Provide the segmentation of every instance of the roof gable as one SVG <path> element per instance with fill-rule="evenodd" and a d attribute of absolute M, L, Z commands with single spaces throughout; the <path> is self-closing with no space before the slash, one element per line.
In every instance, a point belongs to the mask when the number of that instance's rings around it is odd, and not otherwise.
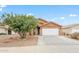
<path fill-rule="evenodd" d="M 49 22 L 43 19 L 39 18 L 39 22 L 38 25 L 42 27 L 47 27 L 45 26 L 50 27 L 62 27 L 62 26 L 58 24 L 53 22 Z"/>
<path fill-rule="evenodd" d="M 38 25 L 41 26 L 42 26 L 48 23 L 47 21 L 40 18 L 39 17 L 39 21 Z"/>
<path fill-rule="evenodd" d="M 53 22 L 50 22 L 46 24 L 41 27 L 50 27 L 57 28 L 62 26 Z"/>
<path fill-rule="evenodd" d="M 79 24 L 72 24 L 70 25 L 69 25 L 62 27 L 66 29 L 71 28 L 79 28 Z"/>

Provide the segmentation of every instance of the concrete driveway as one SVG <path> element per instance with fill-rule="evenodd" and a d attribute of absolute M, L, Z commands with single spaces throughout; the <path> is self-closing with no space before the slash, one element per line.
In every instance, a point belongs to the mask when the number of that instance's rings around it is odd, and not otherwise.
<path fill-rule="evenodd" d="M 51 35 L 53 36 L 39 36 L 38 43 L 38 45 L 79 45 L 79 41 L 78 40 L 66 38 L 62 36 L 57 36 Z"/>

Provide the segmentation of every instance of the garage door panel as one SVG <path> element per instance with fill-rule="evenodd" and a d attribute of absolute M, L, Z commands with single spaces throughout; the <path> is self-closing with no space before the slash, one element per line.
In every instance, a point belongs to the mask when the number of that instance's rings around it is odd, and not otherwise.
<path fill-rule="evenodd" d="M 44 28 L 46 29 L 42 29 L 42 35 L 58 35 L 58 31 L 60 30 L 57 29 L 50 29 L 52 28 L 48 29 Z"/>

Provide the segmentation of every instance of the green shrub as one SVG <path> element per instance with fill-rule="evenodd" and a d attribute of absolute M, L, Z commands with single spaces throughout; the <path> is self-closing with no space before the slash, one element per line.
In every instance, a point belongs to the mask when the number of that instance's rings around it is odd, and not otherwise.
<path fill-rule="evenodd" d="M 20 36 L 22 38 L 26 38 L 26 35 L 28 38 L 27 33 L 30 32 L 36 28 L 37 28 L 38 23 L 38 19 L 35 17 L 31 15 L 25 16 L 27 15 L 22 15 L 14 14 L 10 13 L 12 14 L 3 14 L 2 18 L 3 18 L 4 21 L 2 22 L 10 27 L 9 28 L 15 32 L 17 32 Z"/>

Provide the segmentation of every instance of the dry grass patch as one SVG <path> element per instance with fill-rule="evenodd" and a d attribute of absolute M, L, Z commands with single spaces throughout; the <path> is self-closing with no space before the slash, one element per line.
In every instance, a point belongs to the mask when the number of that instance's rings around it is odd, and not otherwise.
<path fill-rule="evenodd" d="M 28 46 L 37 45 L 38 37 L 36 36 L 29 36 L 28 39 L 19 39 L 21 38 L 17 35 L 1 35 L 0 38 L 0 47 L 15 47 Z"/>

